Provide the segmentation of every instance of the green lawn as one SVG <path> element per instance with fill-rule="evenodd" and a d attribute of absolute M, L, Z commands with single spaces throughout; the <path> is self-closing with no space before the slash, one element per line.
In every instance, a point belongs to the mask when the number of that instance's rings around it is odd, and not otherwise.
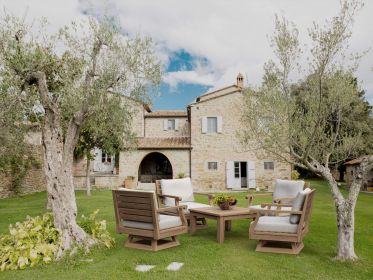
<path fill-rule="evenodd" d="M 248 231 L 249 221 L 245 220 L 233 221 L 231 232 L 226 233 L 226 238 L 224 244 L 219 244 L 215 241 L 216 233 L 216 226 L 214 221 L 209 221 L 209 228 L 205 230 L 199 230 L 195 236 L 185 234 L 179 237 L 181 243 L 178 247 L 156 253 L 124 248 L 123 243 L 127 236 L 114 234 L 114 216 L 111 193 L 107 191 L 100 191 L 94 192 L 92 197 L 85 196 L 84 192 L 77 192 L 79 214 L 91 212 L 98 208 L 100 209 L 99 217 L 107 220 L 109 229 L 115 237 L 117 243 L 115 248 L 110 250 L 95 250 L 87 255 L 80 255 L 71 260 L 66 260 L 60 263 L 30 268 L 20 271 L 0 272 L 0 279 L 153 279 L 373 279 L 373 195 L 361 194 L 356 209 L 356 251 L 362 260 L 356 263 L 340 263 L 333 260 L 337 235 L 334 209 L 332 199 L 326 184 L 321 181 L 313 181 L 311 185 L 317 189 L 313 211 L 311 229 L 304 241 L 305 247 L 299 256 L 283 255 L 255 252 L 256 241 L 248 240 Z M 39 193 L 19 198 L 0 200 L 0 234 L 7 232 L 8 224 L 23 220 L 28 215 L 35 216 L 45 212 L 46 193 Z M 184 263 L 184 267 L 179 272 L 169 272 L 164 268 L 170 263 L 175 261 Z M 141 273 L 134 270 L 136 264 L 152 264 L 157 266 L 151 272 Z M 241 206 L 247 205 L 243 194 L 236 194 Z M 207 202 L 201 197 L 197 197 L 198 202 Z"/>

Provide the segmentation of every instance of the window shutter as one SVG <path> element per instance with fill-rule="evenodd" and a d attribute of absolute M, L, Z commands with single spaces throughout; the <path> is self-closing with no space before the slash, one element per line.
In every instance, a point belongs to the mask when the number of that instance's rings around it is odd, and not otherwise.
<path fill-rule="evenodd" d="M 207 117 L 203 116 L 205 117 L 202 117 L 202 133 L 207 133 Z"/>
<path fill-rule="evenodd" d="M 255 169 L 255 161 L 247 161 L 247 173 L 248 187 L 249 189 L 254 188 L 255 190 L 256 186 Z"/>
<path fill-rule="evenodd" d="M 167 119 L 163 121 L 163 128 L 166 132 L 168 129 L 168 120 Z"/>
<path fill-rule="evenodd" d="M 177 132 L 179 124 L 179 119 L 175 119 L 175 129 Z"/>
<path fill-rule="evenodd" d="M 226 187 L 229 188 L 234 188 L 235 183 L 234 172 L 234 161 L 227 161 L 226 164 Z"/>
<path fill-rule="evenodd" d="M 222 118 L 223 117 L 219 116 L 217 118 L 217 131 L 218 133 L 222 133 L 223 124 L 222 123 Z"/>

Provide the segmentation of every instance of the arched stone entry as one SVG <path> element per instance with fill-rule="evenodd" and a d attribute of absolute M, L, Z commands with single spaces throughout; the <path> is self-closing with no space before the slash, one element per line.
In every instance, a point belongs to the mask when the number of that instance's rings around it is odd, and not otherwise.
<path fill-rule="evenodd" d="M 152 152 L 145 156 L 141 162 L 139 168 L 138 174 L 139 182 L 144 183 L 153 183 L 157 180 L 162 179 L 170 179 L 173 177 L 173 173 L 172 166 L 168 158 L 164 154 L 157 152 Z"/>

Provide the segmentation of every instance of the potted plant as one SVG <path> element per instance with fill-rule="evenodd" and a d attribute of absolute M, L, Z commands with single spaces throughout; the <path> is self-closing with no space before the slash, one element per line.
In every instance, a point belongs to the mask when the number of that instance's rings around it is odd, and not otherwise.
<path fill-rule="evenodd" d="M 227 194 L 218 194 L 214 199 L 214 204 L 219 206 L 221 210 L 228 210 L 234 208 L 237 203 L 237 199 L 235 197 L 226 195 Z"/>
<path fill-rule="evenodd" d="M 135 180 L 134 182 L 135 177 L 133 176 L 128 176 L 126 177 L 125 178 L 124 183 L 124 187 L 129 189 L 133 189 L 135 186 Z"/>

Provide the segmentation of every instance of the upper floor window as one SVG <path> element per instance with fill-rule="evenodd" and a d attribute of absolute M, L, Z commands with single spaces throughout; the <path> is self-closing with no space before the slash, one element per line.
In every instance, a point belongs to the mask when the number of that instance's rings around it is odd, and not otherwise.
<path fill-rule="evenodd" d="M 222 117 L 220 116 L 215 116 L 211 117 L 202 117 L 202 133 L 222 133 Z"/>
<path fill-rule="evenodd" d="M 210 133 L 217 133 L 217 117 L 207 117 L 207 132 Z"/>
<path fill-rule="evenodd" d="M 178 130 L 178 119 L 165 119 L 163 122 L 163 128 L 165 131 L 170 130 Z"/>
<path fill-rule="evenodd" d="M 169 130 L 175 130 L 175 119 L 168 119 L 167 124 L 168 131 Z"/>
<path fill-rule="evenodd" d="M 208 165 L 208 170 L 217 170 L 218 168 L 218 163 L 216 162 L 208 162 L 207 167 Z"/>
<path fill-rule="evenodd" d="M 264 170 L 274 170 L 274 162 L 264 162 Z"/>

